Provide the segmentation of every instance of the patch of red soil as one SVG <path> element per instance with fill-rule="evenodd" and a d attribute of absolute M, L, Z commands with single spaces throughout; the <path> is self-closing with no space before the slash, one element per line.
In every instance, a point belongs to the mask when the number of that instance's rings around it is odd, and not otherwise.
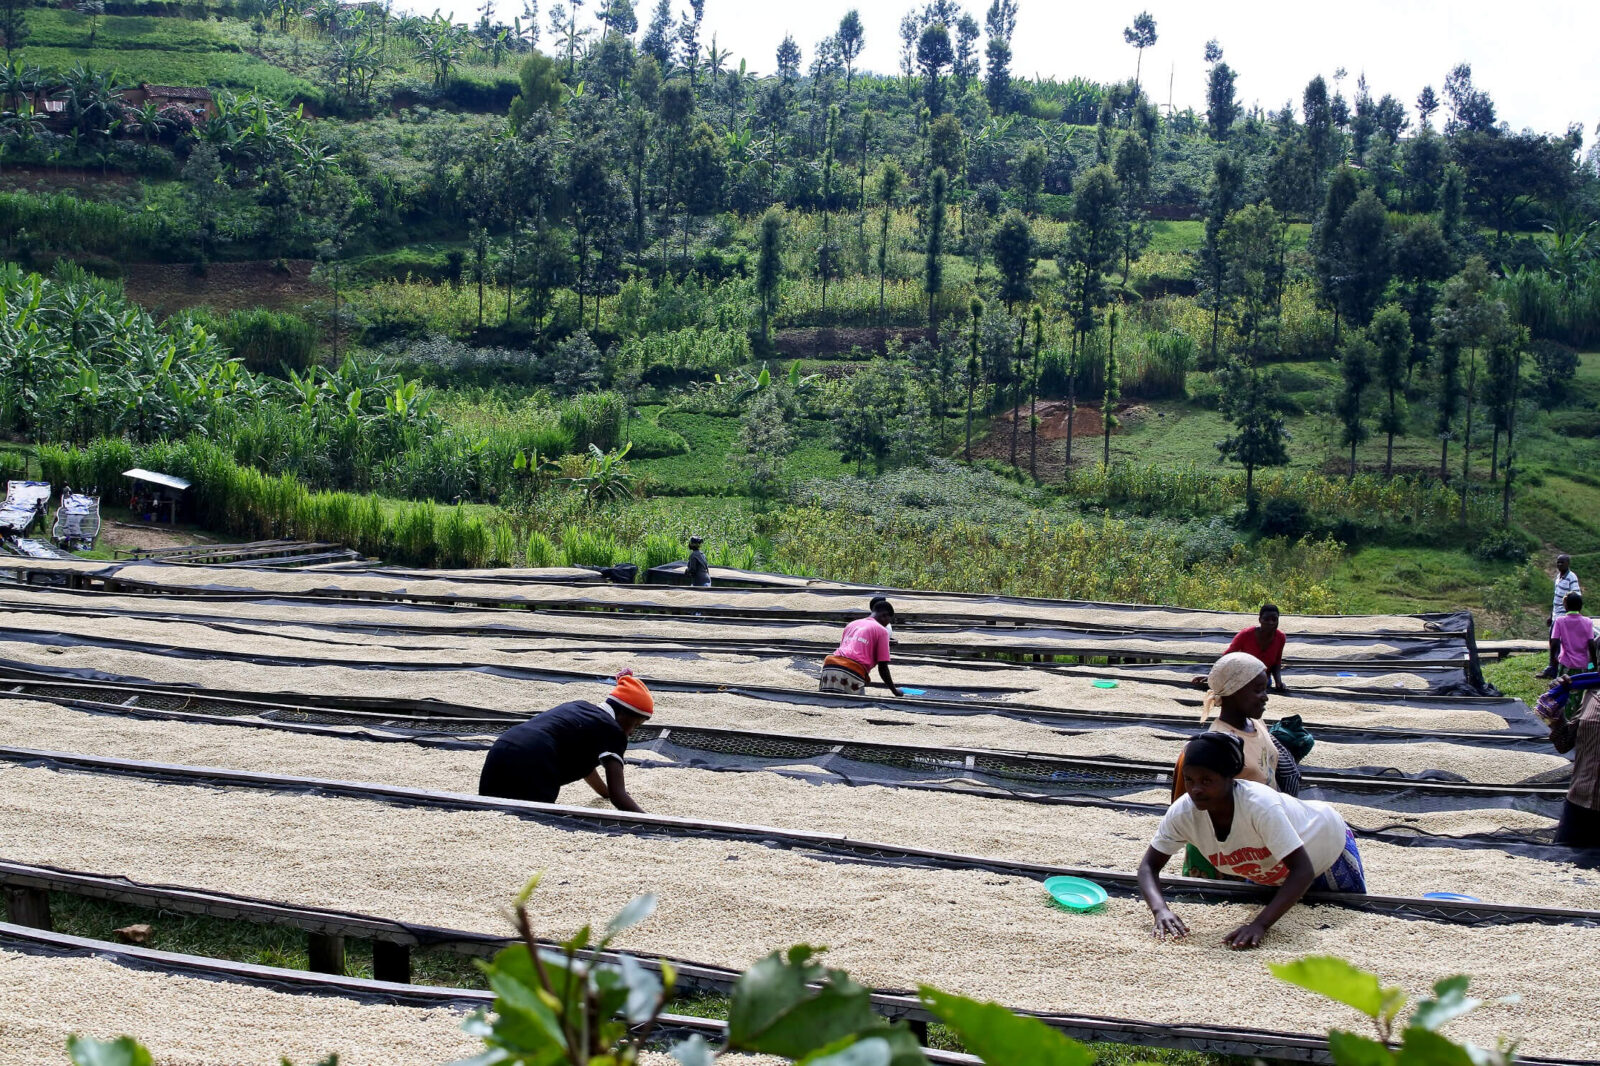
<path fill-rule="evenodd" d="M 125 265 L 125 289 L 128 295 L 151 311 L 168 314 L 188 308 L 204 306 L 226 311 L 260 306 L 279 310 L 296 308 L 327 297 L 326 287 L 310 278 L 314 264 L 311 260 L 261 261 L 210 263 L 204 274 L 197 274 L 190 264 L 134 263 Z"/>
<path fill-rule="evenodd" d="M 1039 421 L 1036 465 L 1039 479 L 1045 482 L 1061 480 L 1065 471 L 1068 405 L 1062 400 L 1039 401 L 1036 412 Z M 974 457 L 1010 463 L 1013 419 L 1021 419 L 1017 436 L 1017 454 L 1020 468 L 1029 469 L 1034 447 L 1028 427 L 1029 409 L 1025 403 L 1014 409 L 998 413 L 990 424 L 990 433 L 972 447 Z M 1073 420 L 1073 467 L 1080 468 L 1100 463 L 1104 424 L 1098 406 L 1078 405 Z M 1114 426 L 1112 432 L 1118 434 L 1121 427 L 1151 416 L 1151 409 L 1142 405 L 1129 405 L 1118 409 L 1119 426 Z"/>

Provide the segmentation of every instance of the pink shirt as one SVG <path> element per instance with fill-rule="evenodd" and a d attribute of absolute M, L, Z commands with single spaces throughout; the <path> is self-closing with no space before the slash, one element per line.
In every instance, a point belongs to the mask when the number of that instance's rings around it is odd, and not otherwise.
<path fill-rule="evenodd" d="M 1574 669 L 1583 670 L 1589 663 L 1589 644 L 1595 634 L 1590 620 L 1580 613 L 1570 612 L 1555 619 L 1552 630 L 1552 638 L 1560 642 L 1559 664 Z"/>
<path fill-rule="evenodd" d="M 890 643 L 888 630 L 874 618 L 868 617 L 848 623 L 844 629 L 840 645 L 834 654 L 854 661 L 869 669 L 880 663 L 890 662 Z"/>

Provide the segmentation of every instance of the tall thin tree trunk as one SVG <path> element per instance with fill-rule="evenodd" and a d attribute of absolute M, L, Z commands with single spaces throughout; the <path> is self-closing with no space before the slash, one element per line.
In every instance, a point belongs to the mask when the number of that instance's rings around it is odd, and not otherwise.
<path fill-rule="evenodd" d="M 1350 452 L 1347 482 L 1353 482 L 1357 467 L 1357 445 L 1353 440 L 1350 446 Z"/>
<path fill-rule="evenodd" d="M 1020 406 L 1021 408 L 1022 360 L 1026 335 L 1026 320 L 1024 318 L 1017 344 L 1017 355 L 1014 367 L 1015 386 L 1013 390 L 1013 407 L 1012 416 L 1013 430 L 1011 440 L 1010 461 L 1014 471 L 1018 470 L 1019 425 Z"/>
<path fill-rule="evenodd" d="M 1467 515 L 1468 494 L 1470 482 L 1470 453 L 1472 418 L 1476 368 L 1475 350 L 1472 350 L 1469 362 L 1469 372 L 1466 399 L 1465 424 L 1463 442 L 1463 468 L 1461 488 L 1461 500 L 1459 520 L 1462 525 L 1466 525 Z"/>
<path fill-rule="evenodd" d="M 1080 333 L 1075 330 L 1073 334 L 1071 358 L 1069 364 L 1067 405 L 1068 409 L 1064 472 L 1064 480 L 1070 480 L 1076 404 L 1076 381 L 1077 359 Z"/>
<path fill-rule="evenodd" d="M 1039 427 L 1036 413 L 1038 394 L 1038 368 L 1039 348 L 1037 336 L 1033 354 L 1030 389 L 1030 476 L 1037 481 L 1038 431 Z"/>
<path fill-rule="evenodd" d="M 1115 336 L 1118 313 L 1114 310 L 1110 313 L 1109 323 L 1108 346 L 1104 388 L 1106 401 L 1103 405 L 1103 433 L 1104 439 L 1103 468 L 1109 472 L 1110 447 L 1112 423 L 1114 416 L 1111 400 L 1112 374 L 1115 364 Z"/>
<path fill-rule="evenodd" d="M 1392 465 L 1394 438 L 1395 434 L 1392 428 L 1387 432 L 1387 446 L 1384 473 L 1386 479 L 1392 476 Z M 1396 407 L 1395 391 L 1391 386 L 1388 391 L 1389 395 L 1389 425 L 1393 427 Z"/>
<path fill-rule="evenodd" d="M 1490 481 L 1493 482 L 1496 480 L 1499 468 L 1499 463 L 1498 461 L 1501 430 L 1500 426 L 1496 425 L 1493 432 L 1491 458 L 1491 470 Z"/>
<path fill-rule="evenodd" d="M 1520 380 L 1521 357 L 1520 351 L 1516 357 L 1516 364 L 1513 372 L 1508 407 L 1506 433 L 1506 460 L 1503 473 L 1502 498 L 1502 526 L 1509 528 L 1514 461 L 1514 437 L 1517 402 L 1517 386 Z"/>
<path fill-rule="evenodd" d="M 969 387 L 966 414 L 966 427 L 965 460 L 970 463 L 972 456 L 971 452 L 972 438 L 973 412 L 975 393 L 975 377 L 970 377 L 969 382 Z"/>

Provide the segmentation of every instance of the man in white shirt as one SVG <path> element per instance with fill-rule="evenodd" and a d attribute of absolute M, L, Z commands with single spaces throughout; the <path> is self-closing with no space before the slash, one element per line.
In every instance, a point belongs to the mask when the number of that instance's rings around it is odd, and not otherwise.
<path fill-rule="evenodd" d="M 1551 613 L 1547 620 L 1547 626 L 1553 630 L 1554 622 L 1566 613 L 1565 606 L 1566 596 L 1571 593 L 1583 593 L 1577 574 L 1570 569 L 1570 557 L 1566 554 L 1561 554 L 1556 557 L 1555 563 L 1557 572 L 1554 580 L 1554 594 Z M 1549 646 L 1549 664 L 1546 669 L 1538 673 L 1536 677 L 1547 679 L 1555 678 L 1558 672 L 1557 657 L 1559 653 L 1559 646 L 1552 633 Z"/>

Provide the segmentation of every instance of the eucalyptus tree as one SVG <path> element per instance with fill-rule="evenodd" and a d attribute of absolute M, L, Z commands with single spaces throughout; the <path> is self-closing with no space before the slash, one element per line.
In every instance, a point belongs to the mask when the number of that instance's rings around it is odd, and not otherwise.
<path fill-rule="evenodd" d="M 652 57 L 663 72 L 670 70 L 672 55 L 673 16 L 672 0 L 657 0 L 650 22 L 640 43 L 641 52 Z"/>
<path fill-rule="evenodd" d="M 837 107 L 831 107 L 827 117 L 823 164 L 823 181 L 821 211 L 821 236 L 817 251 L 817 270 L 821 283 L 820 302 L 820 311 L 823 321 L 826 322 L 827 293 L 829 282 L 837 269 L 836 261 L 838 250 L 831 234 L 833 187 L 835 163 L 835 148 L 838 137 L 839 112 Z"/>
<path fill-rule="evenodd" d="M 937 118 L 943 113 L 945 100 L 944 71 L 953 65 L 955 57 L 947 26 L 941 22 L 932 22 L 922 30 L 917 43 L 916 60 L 923 77 L 923 95 L 930 117 Z"/>
<path fill-rule="evenodd" d="M 981 35 L 979 24 L 969 13 L 963 12 L 955 25 L 956 37 L 952 75 L 956 84 L 958 94 L 964 96 L 969 85 L 978 75 L 980 69 L 977 50 L 977 42 Z"/>
<path fill-rule="evenodd" d="M 1221 458 L 1238 462 L 1246 469 L 1246 513 L 1255 516 L 1258 504 L 1253 475 L 1258 468 L 1287 465 L 1289 459 L 1287 449 L 1289 437 L 1284 417 L 1286 404 L 1279 381 L 1273 372 L 1239 360 L 1230 360 L 1216 372 L 1220 389 L 1219 408 L 1235 431 L 1217 444 Z"/>
<path fill-rule="evenodd" d="M 772 207 L 763 215 L 760 225 L 760 238 L 756 277 L 756 284 L 760 308 L 762 344 L 764 349 L 769 347 L 769 324 L 777 306 L 782 274 L 783 213 L 779 207 Z"/>
<path fill-rule="evenodd" d="M 985 26 L 988 36 L 985 48 L 985 95 L 992 111 L 999 114 L 1007 110 L 1011 97 L 1010 61 L 1012 57 L 1011 40 L 1014 33 L 1017 14 L 1017 0 L 993 0 L 985 16 Z"/>
<path fill-rule="evenodd" d="M 838 44 L 840 56 L 844 63 L 846 71 L 846 91 L 848 95 L 853 83 L 853 74 L 855 62 L 860 55 L 865 43 L 865 33 L 858 9 L 851 8 L 841 19 L 835 38 Z"/>
<path fill-rule="evenodd" d="M 1341 428 L 1341 443 L 1349 447 L 1348 481 L 1354 479 L 1357 467 L 1357 446 L 1369 438 L 1370 431 L 1366 421 L 1367 408 L 1366 395 L 1373 378 L 1374 346 L 1363 331 L 1351 330 L 1347 335 L 1339 353 L 1341 388 L 1333 407 Z"/>
<path fill-rule="evenodd" d="M 1148 11 L 1142 11 L 1134 19 L 1131 25 L 1123 29 L 1124 41 L 1136 49 L 1136 75 L 1134 81 L 1134 95 L 1136 99 L 1140 90 L 1140 79 L 1142 68 L 1142 52 L 1157 43 L 1157 29 L 1155 21 Z"/>
<path fill-rule="evenodd" d="M 1400 305 L 1392 303 L 1382 308 L 1373 318 L 1368 334 L 1376 355 L 1377 384 L 1386 392 L 1386 406 L 1377 426 L 1387 437 L 1384 473 L 1386 477 L 1392 475 L 1395 436 L 1404 433 L 1406 426 L 1405 390 L 1413 342 L 1410 316 Z"/>
<path fill-rule="evenodd" d="M 943 168 L 935 168 L 929 178 L 927 196 L 927 233 L 924 262 L 924 291 L 927 297 L 927 318 L 931 338 L 937 341 L 937 300 L 943 289 L 945 205 L 948 178 Z"/>
<path fill-rule="evenodd" d="M 965 382 L 967 386 L 965 460 L 971 462 L 972 431 L 975 393 L 981 375 L 981 364 L 979 356 L 980 325 L 985 309 L 982 300 L 974 295 L 969 304 L 970 325 L 969 334 L 969 353 L 965 373 Z"/>
<path fill-rule="evenodd" d="M 888 249 L 890 226 L 894 210 L 905 182 L 905 176 L 898 164 L 891 157 L 882 163 L 878 178 L 878 197 L 881 207 L 881 218 L 877 262 L 880 283 L 879 322 L 880 330 L 887 327 L 886 306 L 886 278 L 888 267 Z"/>
<path fill-rule="evenodd" d="M 1122 193 L 1121 243 L 1123 254 L 1123 283 L 1127 284 L 1131 271 L 1131 262 L 1141 254 L 1150 241 L 1150 233 L 1145 221 L 1148 216 L 1144 207 L 1151 194 L 1152 162 L 1149 146 L 1143 138 L 1128 132 L 1119 140 L 1112 165 Z"/>
<path fill-rule="evenodd" d="M 1213 159 L 1212 178 L 1205 201 L 1204 240 L 1200 254 L 1204 288 L 1202 294 L 1212 313 L 1212 323 L 1210 347 L 1210 362 L 1216 365 L 1218 358 L 1219 329 L 1223 295 L 1223 280 L 1228 264 L 1220 240 L 1222 230 L 1231 215 L 1242 204 L 1244 175 L 1240 165 L 1230 153 L 1222 152 Z"/>
<path fill-rule="evenodd" d="M 1111 299 L 1106 277 L 1114 268 L 1120 248 L 1121 194 L 1113 169 L 1105 164 L 1084 171 L 1074 184 L 1072 210 L 1065 243 L 1057 254 L 1057 264 L 1064 282 L 1066 303 L 1072 329 L 1071 371 L 1068 376 L 1068 425 L 1066 455 L 1067 472 L 1070 477 L 1075 414 L 1078 354 L 1086 349 L 1088 336 L 1097 326 L 1098 312 Z"/>
<path fill-rule="evenodd" d="M 32 34 L 28 21 L 28 11 L 31 5 L 25 0 L 0 0 L 0 43 L 4 47 L 7 67 L 11 67 L 14 62 L 14 54 Z"/>

